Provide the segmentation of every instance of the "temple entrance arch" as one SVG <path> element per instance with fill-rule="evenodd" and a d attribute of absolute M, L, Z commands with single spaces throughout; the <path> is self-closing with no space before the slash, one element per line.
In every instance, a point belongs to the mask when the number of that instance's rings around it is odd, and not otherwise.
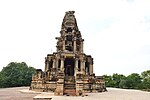
<path fill-rule="evenodd" d="M 74 76 L 74 71 L 75 63 L 73 62 L 75 62 L 73 58 L 65 58 L 64 65 L 65 70 L 64 73 L 65 71 L 65 76 Z"/>

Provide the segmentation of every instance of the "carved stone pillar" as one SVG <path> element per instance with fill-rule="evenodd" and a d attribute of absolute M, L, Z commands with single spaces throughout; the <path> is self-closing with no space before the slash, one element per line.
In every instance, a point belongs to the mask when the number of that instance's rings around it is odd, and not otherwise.
<path fill-rule="evenodd" d="M 48 71 L 49 69 L 49 61 L 46 61 L 45 64 L 46 68 L 45 66 L 45 71 Z"/>
<path fill-rule="evenodd" d="M 56 58 L 56 61 L 55 64 L 56 62 L 55 66 L 57 67 L 54 68 L 58 69 L 58 58 Z"/>
<path fill-rule="evenodd" d="M 94 65 L 90 64 L 90 75 L 93 74 L 93 66 Z"/>
<path fill-rule="evenodd" d="M 91 58 L 90 65 L 90 75 L 93 74 L 93 58 Z"/>
<path fill-rule="evenodd" d="M 83 38 L 80 45 L 80 52 L 83 53 L 83 40 L 84 42 Z"/>
<path fill-rule="evenodd" d="M 90 71 L 88 69 L 90 68 L 88 67 L 86 67 L 85 71 L 87 76 L 89 73 L 88 71 Z"/>
<path fill-rule="evenodd" d="M 63 52 L 65 49 L 65 40 L 63 40 Z"/>
<path fill-rule="evenodd" d="M 76 58 L 75 59 L 75 66 L 74 71 L 75 71 L 74 75 L 75 77 L 78 70 L 78 60 L 80 59 Z"/>
<path fill-rule="evenodd" d="M 61 68 L 60 66 L 61 71 L 65 72 L 64 71 L 64 58 L 61 58 Z"/>
<path fill-rule="evenodd" d="M 74 48 L 74 52 L 76 52 L 76 47 L 77 49 L 76 44 L 76 36 L 74 39 L 74 44 L 73 42 Z"/>
<path fill-rule="evenodd" d="M 84 75 L 85 73 L 85 60 L 83 59 L 81 59 L 80 68 L 81 66 L 81 71 Z"/>
<path fill-rule="evenodd" d="M 56 61 L 57 60 L 53 59 L 53 68 L 56 68 Z"/>
<path fill-rule="evenodd" d="M 48 69 L 49 65 L 47 57 L 45 57 L 45 73 Z"/>

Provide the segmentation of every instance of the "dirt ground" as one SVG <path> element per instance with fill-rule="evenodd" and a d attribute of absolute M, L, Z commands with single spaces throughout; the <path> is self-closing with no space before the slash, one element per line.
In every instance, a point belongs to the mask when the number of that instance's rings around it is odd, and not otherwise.
<path fill-rule="evenodd" d="M 107 88 L 108 92 L 98 93 L 91 93 L 87 95 L 89 96 L 80 97 L 82 96 L 75 97 L 77 96 L 55 96 L 51 95 L 52 99 L 53 100 L 150 100 L 150 92 L 146 92 L 137 90 L 118 89 L 114 88 Z M 0 100 L 33 100 L 33 96 L 34 97 L 38 95 L 43 95 L 44 97 L 44 94 L 46 95 L 50 95 L 47 93 L 42 93 L 43 94 L 28 92 L 28 89 L 30 88 L 26 87 L 19 87 L 15 88 L 10 88 L 0 89 Z M 25 91 L 26 89 L 26 92 L 20 92 L 20 90 L 24 90 Z"/>
<path fill-rule="evenodd" d="M 31 93 L 22 93 L 18 90 L 27 89 L 29 89 L 29 87 L 19 87 L 15 88 L 6 88 L 0 89 L 0 100 L 33 100 L 33 97 L 37 95 L 38 94 L 33 93 L 35 94 Z"/>

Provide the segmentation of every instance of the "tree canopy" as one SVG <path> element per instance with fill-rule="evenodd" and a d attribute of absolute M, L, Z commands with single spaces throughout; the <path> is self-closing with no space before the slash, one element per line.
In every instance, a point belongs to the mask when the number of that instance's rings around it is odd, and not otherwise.
<path fill-rule="evenodd" d="M 2 71 L 0 73 L 0 88 L 8 87 L 12 87 L 25 86 L 29 86 L 31 83 L 32 78 L 32 74 L 36 73 L 35 72 L 35 68 L 29 66 L 24 62 L 19 63 L 15 62 L 13 62 L 9 63 L 6 67 L 3 67 Z"/>
<path fill-rule="evenodd" d="M 148 70 L 143 72 L 142 71 L 141 75 L 137 73 L 131 73 L 131 74 L 127 76 L 121 75 L 123 74 L 118 74 L 116 73 L 112 75 L 105 75 L 103 76 L 106 83 L 106 86 L 109 87 L 121 88 L 130 89 L 140 89 L 149 91 L 150 89 L 150 70 Z"/>
<path fill-rule="evenodd" d="M 148 71 L 145 71 L 141 73 L 142 77 L 143 81 L 142 79 L 143 83 L 143 86 L 141 86 L 145 89 L 150 89 L 150 70 L 146 70 Z"/>

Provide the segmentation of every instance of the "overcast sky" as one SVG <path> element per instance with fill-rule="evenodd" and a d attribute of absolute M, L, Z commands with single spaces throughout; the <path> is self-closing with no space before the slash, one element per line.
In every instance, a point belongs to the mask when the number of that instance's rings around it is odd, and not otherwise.
<path fill-rule="evenodd" d="M 83 38 L 85 39 L 84 46 L 84 50 L 86 54 L 91 55 L 94 59 L 94 71 L 97 75 L 101 75 L 106 74 L 110 75 L 114 73 L 124 74 L 127 75 L 134 72 L 141 73 L 142 71 L 150 69 L 150 0 L 52 0 L 0 0 L 0 70 L 10 62 L 26 62 L 30 66 L 38 68 L 44 69 L 44 58 L 49 54 L 56 51 L 56 42 L 55 37 L 60 36 L 61 24 L 66 11 L 74 10 L 77 21 L 78 26 Z"/>

